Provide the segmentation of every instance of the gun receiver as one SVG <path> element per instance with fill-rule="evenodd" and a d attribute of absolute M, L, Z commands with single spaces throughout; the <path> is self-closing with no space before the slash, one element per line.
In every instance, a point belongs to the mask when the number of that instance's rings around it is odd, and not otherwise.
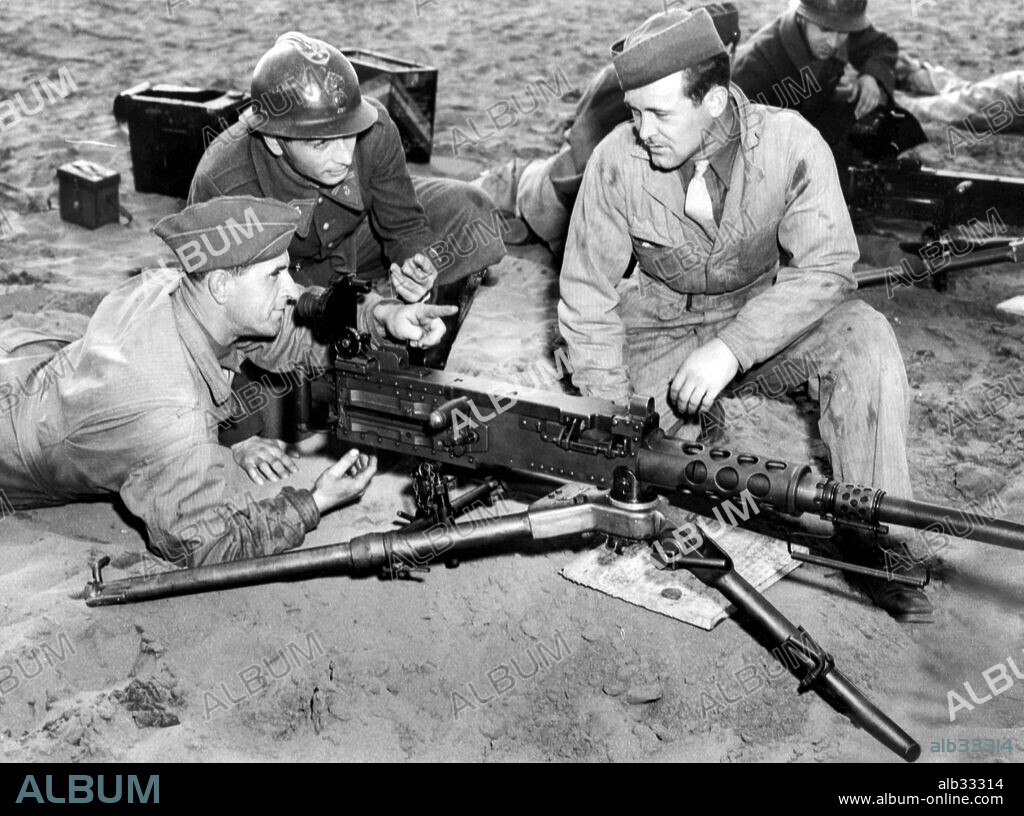
<path fill-rule="evenodd" d="M 866 163 L 849 167 L 845 190 L 847 202 L 854 214 L 916 220 L 930 224 L 935 238 L 939 238 L 938 232 L 966 222 L 972 218 L 988 221 L 988 212 L 995 208 L 1001 221 L 1013 225 L 1024 225 L 1024 178 L 953 172 L 924 167 L 919 160 L 906 158 Z"/>
<path fill-rule="evenodd" d="M 881 489 L 836 481 L 814 474 L 808 465 L 795 465 L 754 454 L 741 454 L 666 437 L 650 398 L 634 398 L 629 405 L 520 388 L 496 381 L 409 366 L 403 349 L 363 350 L 358 356 L 336 360 L 337 435 L 350 444 L 376 447 L 475 471 L 508 471 L 610 489 L 614 468 L 623 465 L 638 475 L 642 487 L 667 495 L 680 491 L 718 501 L 749 496 L 761 506 L 794 516 L 813 513 L 825 519 L 886 534 L 888 524 L 946 533 L 1024 551 L 1024 525 L 975 514 L 966 534 L 949 529 L 951 508 L 889 495 Z"/>

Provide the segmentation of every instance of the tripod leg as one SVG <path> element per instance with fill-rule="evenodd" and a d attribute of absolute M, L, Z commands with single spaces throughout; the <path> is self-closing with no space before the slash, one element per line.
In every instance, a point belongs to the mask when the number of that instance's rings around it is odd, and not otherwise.
<path fill-rule="evenodd" d="M 834 668 L 834 659 L 816 643 L 806 631 L 791 622 L 734 569 L 727 553 L 705 533 L 702 544 L 686 559 L 701 558 L 720 565 L 725 559 L 728 568 L 686 566 L 701 582 L 718 591 L 737 608 L 746 614 L 756 634 L 771 652 L 778 654 L 785 651 L 790 659 L 782 662 L 800 682 L 799 692 L 814 691 L 834 709 L 907 761 L 915 761 L 920 754 L 920 747 L 915 740 L 872 703 L 839 671 Z"/>

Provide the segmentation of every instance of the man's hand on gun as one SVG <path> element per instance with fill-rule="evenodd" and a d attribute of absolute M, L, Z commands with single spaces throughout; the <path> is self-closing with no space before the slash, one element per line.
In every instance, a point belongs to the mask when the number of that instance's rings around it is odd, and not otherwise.
<path fill-rule="evenodd" d="M 860 74 L 851 92 L 851 101 L 856 102 L 854 114 L 855 118 L 859 119 L 872 111 L 884 101 L 885 95 L 879 82 L 871 74 Z"/>
<path fill-rule="evenodd" d="M 417 253 L 403 263 L 401 267 L 393 263 L 390 268 L 390 280 L 394 291 L 398 297 L 409 303 L 419 302 L 431 291 L 438 275 L 436 268 L 431 260 L 424 253 Z"/>

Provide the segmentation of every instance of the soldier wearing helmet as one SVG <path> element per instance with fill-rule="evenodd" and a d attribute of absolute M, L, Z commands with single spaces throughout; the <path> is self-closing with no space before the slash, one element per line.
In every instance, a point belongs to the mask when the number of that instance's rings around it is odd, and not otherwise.
<path fill-rule="evenodd" d="M 357 273 L 362 278 L 384 278 L 389 263 L 393 292 L 406 301 L 420 301 L 436 283 L 454 283 L 500 260 L 506 252 L 500 237 L 487 241 L 465 236 L 464 229 L 478 218 L 490 225 L 494 206 L 484 194 L 467 184 L 445 179 L 410 177 L 397 128 L 382 105 L 372 98 L 362 96 L 353 66 L 337 48 L 297 32 L 283 34 L 255 66 L 251 87 L 253 107 L 208 147 L 193 180 L 188 203 L 201 202 L 220 195 L 253 195 L 269 197 L 294 204 L 301 218 L 289 251 L 297 283 L 327 285 L 340 273 Z M 452 252 L 453 243 L 472 243 L 467 251 Z"/>
<path fill-rule="evenodd" d="M 338 275 L 354 273 L 360 278 L 382 282 L 389 275 L 392 295 L 413 303 L 433 293 L 434 303 L 456 303 L 473 274 L 497 262 L 506 254 L 500 231 L 493 227 L 497 212 L 486 194 L 463 181 L 409 176 L 399 131 L 379 101 L 362 95 L 354 68 L 336 47 L 294 31 L 282 35 L 255 67 L 251 84 L 252 106 L 210 145 L 196 170 L 189 196 L 190 205 L 221 196 L 253 195 L 291 203 L 299 214 L 299 222 L 288 248 L 293 279 L 301 285 L 329 285 Z M 256 435 L 283 436 L 281 402 L 269 393 L 260 393 L 261 410 L 245 411 L 220 439 L 271 481 L 287 474 L 295 466 L 281 444 L 259 439 Z M 425 357 L 426 364 L 443 367 L 458 325 L 459 315 L 446 317 L 447 336 Z M 268 378 L 265 373 L 249 369 L 234 377 L 236 395 Z"/>
<path fill-rule="evenodd" d="M 847 141 L 850 130 L 857 120 L 893 99 L 898 46 L 892 38 L 874 28 L 866 14 L 867 0 L 794 0 L 789 10 L 757 32 L 737 51 L 733 68 L 733 79 L 749 97 L 765 104 L 796 110 L 817 127 L 831 147 L 841 168 L 848 157 Z M 836 93 L 848 63 L 858 74 L 847 99 Z"/>

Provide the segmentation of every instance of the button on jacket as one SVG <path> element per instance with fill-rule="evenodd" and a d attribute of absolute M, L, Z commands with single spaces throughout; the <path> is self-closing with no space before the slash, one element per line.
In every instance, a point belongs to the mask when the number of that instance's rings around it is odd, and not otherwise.
<path fill-rule="evenodd" d="M 296 547 L 320 519 L 310 491 L 285 487 L 275 497 L 256 501 L 247 490 L 247 478 L 234 461 L 230 450 L 217 444 L 217 427 L 231 412 L 230 370 L 223 368 L 207 336 L 188 307 L 176 272 L 148 271 L 119 287 L 101 302 L 84 336 L 53 355 L 0 356 L 0 382 L 5 384 L 0 409 L 0 490 L 14 508 L 63 504 L 99 495 L 118 493 L 129 511 L 145 522 L 152 548 L 168 559 L 190 565 L 254 557 Z M 238 345 L 238 353 L 271 370 L 325 366 L 326 350 L 293 324 L 291 307 L 285 311 L 284 328 L 275 340 Z M 373 298 L 360 308 L 360 329 L 380 337 L 368 315 Z"/>
<path fill-rule="evenodd" d="M 621 124 L 598 146 L 588 164 L 571 222 L 560 282 L 559 322 L 574 370 L 574 382 L 586 395 L 622 400 L 634 392 L 625 351 L 631 333 L 656 332 L 663 326 L 716 326 L 716 335 L 728 345 L 744 371 L 792 344 L 856 287 L 851 268 L 859 254 L 830 151 L 818 132 L 797 114 L 750 103 L 735 84 L 729 91 L 740 123 L 740 143 L 718 228 L 712 236 L 685 215 L 685 189 L 679 172 L 653 169 L 646 151 L 637 144 L 632 124 Z M 639 263 L 632 280 L 622 281 L 634 253 Z"/>
<path fill-rule="evenodd" d="M 378 121 L 358 136 L 349 176 L 331 190 L 323 190 L 297 173 L 283 160 L 272 155 L 260 135 L 249 133 L 243 123 L 237 123 L 218 136 L 207 150 L 197 168 L 189 196 L 190 204 L 225 195 L 253 195 L 293 203 L 303 215 L 288 251 L 293 262 L 320 263 L 332 257 L 342 257 L 346 269 L 355 272 L 351 250 L 345 243 L 369 216 L 390 261 L 400 264 L 435 241 L 425 212 L 419 201 L 406 165 L 399 132 L 382 104 L 367 96 L 367 101 L 378 109 Z"/>

